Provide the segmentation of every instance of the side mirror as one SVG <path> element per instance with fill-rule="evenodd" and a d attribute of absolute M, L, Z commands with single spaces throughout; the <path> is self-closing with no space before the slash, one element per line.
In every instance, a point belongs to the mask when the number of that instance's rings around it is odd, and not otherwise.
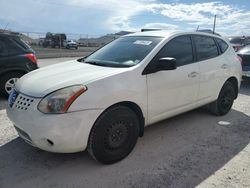
<path fill-rule="evenodd" d="M 176 59 L 175 58 L 167 57 L 163 57 L 165 58 L 160 58 L 156 63 L 156 65 L 157 71 L 166 70 L 175 70 L 177 67 L 176 63 Z"/>

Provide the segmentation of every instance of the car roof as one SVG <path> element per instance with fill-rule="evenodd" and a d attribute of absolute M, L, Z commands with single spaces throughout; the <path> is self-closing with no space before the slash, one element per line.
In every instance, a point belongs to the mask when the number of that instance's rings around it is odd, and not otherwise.
<path fill-rule="evenodd" d="M 0 36 L 9 37 L 18 37 L 18 35 L 17 34 L 7 33 L 1 33 L 0 31 Z"/>
<path fill-rule="evenodd" d="M 125 35 L 126 36 L 146 36 L 161 37 L 168 38 L 172 36 L 179 35 L 185 35 L 192 34 L 208 36 L 220 38 L 223 38 L 217 35 L 201 32 L 195 32 L 179 31 L 171 31 L 161 30 L 159 31 L 151 31 L 139 32 L 131 34 Z"/>

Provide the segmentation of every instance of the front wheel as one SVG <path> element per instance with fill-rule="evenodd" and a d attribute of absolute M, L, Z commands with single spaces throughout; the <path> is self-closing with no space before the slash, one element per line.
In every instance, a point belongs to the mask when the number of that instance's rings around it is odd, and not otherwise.
<path fill-rule="evenodd" d="M 231 82 L 227 81 L 226 81 L 222 88 L 216 101 L 210 104 L 209 103 L 209 108 L 210 112 L 211 112 L 216 115 L 223 115 L 227 114 L 230 110 L 233 104 L 235 97 L 236 96 L 237 96 L 234 85 Z"/>
<path fill-rule="evenodd" d="M 107 164 L 111 164 L 119 161 L 126 157 L 130 153 L 134 147 L 136 143 L 139 136 L 139 121 L 137 115 L 130 108 L 122 106 L 116 106 L 106 111 L 98 118 L 91 131 L 89 138 L 88 145 L 87 149 L 90 155 L 96 160 L 102 163 Z"/>

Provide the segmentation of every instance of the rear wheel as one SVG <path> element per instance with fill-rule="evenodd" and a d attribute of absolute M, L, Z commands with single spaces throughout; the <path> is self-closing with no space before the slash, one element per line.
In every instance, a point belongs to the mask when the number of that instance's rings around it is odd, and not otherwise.
<path fill-rule="evenodd" d="M 111 164 L 119 161 L 126 157 L 130 153 L 134 147 L 137 141 L 139 134 L 139 121 L 137 115 L 130 109 L 126 107 L 122 106 L 115 106 L 102 114 L 98 119 L 94 125 L 90 134 L 87 149 L 90 155 L 96 160 L 102 163 L 107 164 Z"/>
<path fill-rule="evenodd" d="M 1 94 L 6 95 L 4 96 L 8 97 L 12 89 L 15 85 L 18 79 L 22 76 L 23 76 L 23 73 L 15 72 L 9 72 L 11 73 L 7 73 L 0 78 L 0 90 Z"/>
<path fill-rule="evenodd" d="M 211 112 L 216 115 L 223 115 L 227 114 L 230 110 L 233 104 L 234 100 L 237 95 L 234 85 L 231 82 L 227 81 L 223 86 L 218 97 L 216 101 L 210 104 L 209 103 L 209 108 L 210 112 Z"/>

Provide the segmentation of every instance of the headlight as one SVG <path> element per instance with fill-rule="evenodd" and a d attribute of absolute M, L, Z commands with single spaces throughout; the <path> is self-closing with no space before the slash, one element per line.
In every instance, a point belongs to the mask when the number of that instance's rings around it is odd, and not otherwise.
<path fill-rule="evenodd" d="M 84 92 L 88 89 L 87 88 L 86 86 L 79 85 L 75 85 L 77 86 L 73 86 L 61 89 L 54 92 L 48 95 L 44 98 L 42 99 L 38 105 L 38 110 L 44 113 L 65 113 L 73 102 L 78 97 Z"/>

